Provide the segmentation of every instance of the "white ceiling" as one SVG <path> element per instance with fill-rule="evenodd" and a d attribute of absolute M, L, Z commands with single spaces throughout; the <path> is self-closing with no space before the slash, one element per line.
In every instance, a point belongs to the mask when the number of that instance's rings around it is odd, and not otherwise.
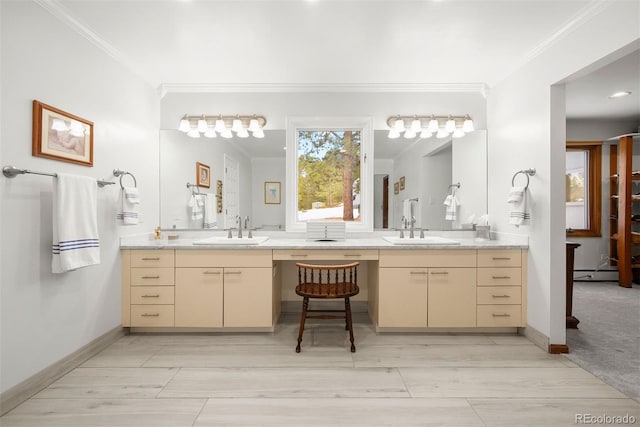
<path fill-rule="evenodd" d="M 491 87 L 586 20 L 593 17 L 610 3 L 596 0 L 502 0 L 492 1 L 470 0 L 349 0 L 236 0 L 232 1 L 212 0 L 33 0 L 153 85 L 165 91 L 248 91 L 252 89 L 271 90 L 337 87 L 341 88 L 360 87 L 395 88 L 425 85 L 448 87 Z M 567 84 L 567 117 L 640 117 L 639 58 L 637 51 L 635 56 Z M 607 97 L 613 90 L 633 90 L 634 96 L 609 102 Z"/>

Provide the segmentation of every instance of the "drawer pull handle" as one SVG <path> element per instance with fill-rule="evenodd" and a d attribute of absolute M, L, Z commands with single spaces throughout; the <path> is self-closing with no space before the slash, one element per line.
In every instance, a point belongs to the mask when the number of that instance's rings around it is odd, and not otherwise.
<path fill-rule="evenodd" d="M 160 257 L 143 257 L 142 260 L 145 261 L 159 261 L 160 259 Z"/>
<path fill-rule="evenodd" d="M 290 257 L 306 257 L 309 255 L 307 254 L 291 254 Z"/>
<path fill-rule="evenodd" d="M 360 257 L 363 255 L 359 254 L 344 254 L 344 257 Z"/>
<path fill-rule="evenodd" d="M 161 296 L 158 294 L 154 294 L 156 295 L 142 295 L 142 298 L 158 298 Z"/>
<path fill-rule="evenodd" d="M 428 273 L 425 271 L 410 271 L 410 274 L 415 274 L 418 275 L 416 274 L 424 275 Z"/>
<path fill-rule="evenodd" d="M 203 274 L 206 275 L 218 275 L 221 273 L 218 271 L 204 271 Z"/>
<path fill-rule="evenodd" d="M 448 272 L 444 271 L 432 271 L 431 274 L 434 275 L 448 275 Z"/>
<path fill-rule="evenodd" d="M 145 317 L 158 317 L 161 315 L 158 313 L 151 314 L 145 313 L 140 316 Z"/>
<path fill-rule="evenodd" d="M 508 276 L 492 276 L 493 279 L 509 279 L 512 277 Z"/>
<path fill-rule="evenodd" d="M 509 260 L 512 258 L 508 257 L 494 257 L 491 259 L 496 260 Z"/>
<path fill-rule="evenodd" d="M 239 275 L 243 273 L 240 271 L 226 271 L 224 272 L 225 276 L 227 274 L 237 274 Z"/>
<path fill-rule="evenodd" d="M 493 313 L 492 316 L 495 317 L 510 317 L 510 314 L 506 313 L 499 314 L 495 313 Z"/>
<path fill-rule="evenodd" d="M 161 277 L 158 275 L 154 275 L 156 276 L 143 276 L 140 278 L 145 279 L 158 279 Z"/>
<path fill-rule="evenodd" d="M 507 295 L 493 295 L 492 293 L 492 297 L 495 298 L 508 298 L 511 296 Z"/>

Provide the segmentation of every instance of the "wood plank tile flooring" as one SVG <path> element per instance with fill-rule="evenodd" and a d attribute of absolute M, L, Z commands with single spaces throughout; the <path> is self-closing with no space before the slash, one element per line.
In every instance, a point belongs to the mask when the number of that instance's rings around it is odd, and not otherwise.
<path fill-rule="evenodd" d="M 510 335 L 398 334 L 377 334 L 366 317 L 359 313 L 355 320 L 356 353 L 350 354 L 347 334 L 340 322 L 308 322 L 300 354 L 295 353 L 298 316 L 284 315 L 273 334 L 133 334 L 121 339 L 1 418 L 1 427 L 28 426 L 88 427 L 93 426 L 213 426 L 224 425 L 261 426 L 300 425 L 351 426 L 494 425 L 567 426 L 576 425 L 576 415 L 635 417 L 640 424 L 640 405 L 560 355 L 549 355 L 522 337 Z"/>

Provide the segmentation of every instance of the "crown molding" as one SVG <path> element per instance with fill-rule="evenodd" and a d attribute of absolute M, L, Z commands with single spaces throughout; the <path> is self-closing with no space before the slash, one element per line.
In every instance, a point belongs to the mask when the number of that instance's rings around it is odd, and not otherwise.
<path fill-rule="evenodd" d="M 144 73 L 140 72 L 135 65 L 124 56 L 121 52 L 100 36 L 88 27 L 79 21 L 57 0 L 32 0 L 37 4 L 58 19 L 69 28 L 77 33 L 117 62 L 130 70 L 152 86 L 157 86 L 145 77 Z"/>
<path fill-rule="evenodd" d="M 352 92 L 409 92 L 414 93 L 459 92 L 463 93 L 476 92 L 486 96 L 488 89 L 485 83 L 236 83 L 230 82 L 228 83 L 169 83 L 161 84 L 160 89 L 161 96 L 171 93 L 283 93 Z"/>
<path fill-rule="evenodd" d="M 617 0 L 591 0 L 588 4 L 571 17 L 548 37 L 526 53 L 516 62 L 497 78 L 490 81 L 490 86 L 494 86 L 537 57 L 549 49 L 558 42 L 576 30 L 581 26 L 599 14 Z"/>

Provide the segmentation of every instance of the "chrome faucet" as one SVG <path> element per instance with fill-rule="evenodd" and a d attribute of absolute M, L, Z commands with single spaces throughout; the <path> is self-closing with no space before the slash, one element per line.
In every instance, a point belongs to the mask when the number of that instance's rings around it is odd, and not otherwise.
<path fill-rule="evenodd" d="M 242 238 L 242 218 L 238 215 L 236 218 L 238 226 L 238 238 Z"/>
<path fill-rule="evenodd" d="M 416 220 L 415 216 L 412 216 L 410 223 L 410 238 L 414 238 L 414 232 Z"/>
<path fill-rule="evenodd" d="M 252 238 L 252 230 L 248 227 L 249 225 L 250 219 L 249 221 L 249 216 L 245 216 L 244 222 L 244 226 L 247 231 L 248 229 L 248 238 Z"/>

